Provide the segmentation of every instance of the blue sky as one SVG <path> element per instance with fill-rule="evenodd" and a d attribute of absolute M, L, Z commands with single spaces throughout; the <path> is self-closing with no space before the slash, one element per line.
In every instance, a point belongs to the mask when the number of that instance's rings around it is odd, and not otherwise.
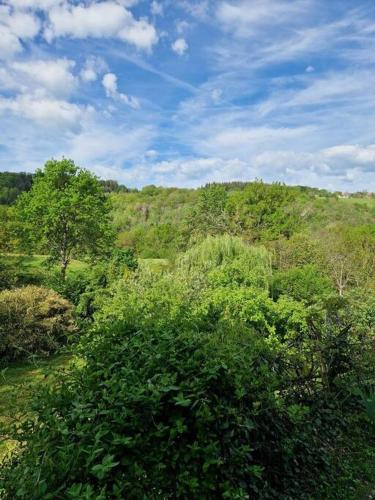
<path fill-rule="evenodd" d="M 375 190 L 375 2 L 371 0 L 118 0 L 1 0 L 0 5 L 0 170 L 32 171 L 50 158 L 68 157 L 102 177 L 115 179 L 129 186 L 156 185 L 198 186 L 210 181 L 250 180 L 255 178 L 343 190 Z"/>

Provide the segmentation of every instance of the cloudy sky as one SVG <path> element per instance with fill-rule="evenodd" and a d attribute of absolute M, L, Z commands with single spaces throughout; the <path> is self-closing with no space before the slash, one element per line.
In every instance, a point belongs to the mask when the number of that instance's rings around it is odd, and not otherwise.
<path fill-rule="evenodd" d="M 210 181 L 265 179 L 342 190 L 375 190 L 375 0 L 51 0 L 0 0 L 0 170 L 32 171 L 50 158 L 68 157 L 104 178 L 113 178 L 129 186 L 140 186 L 152 183 L 160 185 L 198 186 Z"/>

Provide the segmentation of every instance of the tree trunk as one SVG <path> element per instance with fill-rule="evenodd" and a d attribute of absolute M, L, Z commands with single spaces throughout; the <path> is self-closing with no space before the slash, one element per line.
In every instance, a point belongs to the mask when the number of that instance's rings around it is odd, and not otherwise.
<path fill-rule="evenodd" d="M 68 264 L 68 260 L 66 259 L 61 262 L 60 272 L 61 272 L 62 279 L 65 280 L 66 276 L 66 271 Z"/>

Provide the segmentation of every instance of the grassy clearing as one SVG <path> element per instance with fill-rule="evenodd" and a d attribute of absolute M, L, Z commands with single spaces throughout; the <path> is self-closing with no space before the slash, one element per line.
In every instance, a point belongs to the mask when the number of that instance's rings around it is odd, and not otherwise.
<path fill-rule="evenodd" d="M 16 274 L 22 283 L 27 283 L 40 284 L 45 280 L 52 270 L 58 270 L 58 266 L 49 266 L 47 262 L 49 256 L 45 255 L 41 255 L 33 254 L 35 255 L 17 254 L 2 254 L 2 260 L 9 268 L 14 269 Z M 72 260 L 68 269 L 68 274 L 84 270 L 88 267 L 88 264 L 84 262 L 76 260 Z"/>
<path fill-rule="evenodd" d="M 15 422 L 20 421 L 26 416 L 30 415 L 30 403 L 34 390 L 39 384 L 48 383 L 53 383 L 54 378 L 54 374 L 62 369 L 69 369 L 73 362 L 73 357 L 69 354 L 61 354 L 45 359 L 37 359 L 22 363 L 15 363 L 4 369 L 0 373 L 0 463 L 9 452 L 15 448 L 16 443 L 6 438 L 5 431 L 6 426 Z"/>

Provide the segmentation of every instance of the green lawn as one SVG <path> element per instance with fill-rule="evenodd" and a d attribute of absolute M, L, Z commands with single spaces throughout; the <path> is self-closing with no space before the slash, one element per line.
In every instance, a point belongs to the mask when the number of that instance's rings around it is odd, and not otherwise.
<path fill-rule="evenodd" d="M 8 367 L 0 371 L 0 463 L 9 451 L 15 448 L 16 443 L 5 438 L 5 427 L 14 422 L 22 420 L 25 416 L 30 415 L 30 402 L 33 392 L 38 384 L 52 383 L 57 370 L 68 369 L 74 360 L 70 354 L 61 354 L 45 359 L 12 364 Z"/>
<path fill-rule="evenodd" d="M 38 284 L 42 283 L 51 269 L 47 263 L 48 256 L 44 255 L 8 254 L 2 254 L 1 258 L 4 263 L 11 268 L 14 269 L 19 278 L 22 283 L 29 283 Z M 89 265 L 84 262 L 76 260 L 72 260 L 68 268 L 68 274 L 83 270 Z M 53 269 L 58 269 L 58 266 L 53 266 Z"/>

